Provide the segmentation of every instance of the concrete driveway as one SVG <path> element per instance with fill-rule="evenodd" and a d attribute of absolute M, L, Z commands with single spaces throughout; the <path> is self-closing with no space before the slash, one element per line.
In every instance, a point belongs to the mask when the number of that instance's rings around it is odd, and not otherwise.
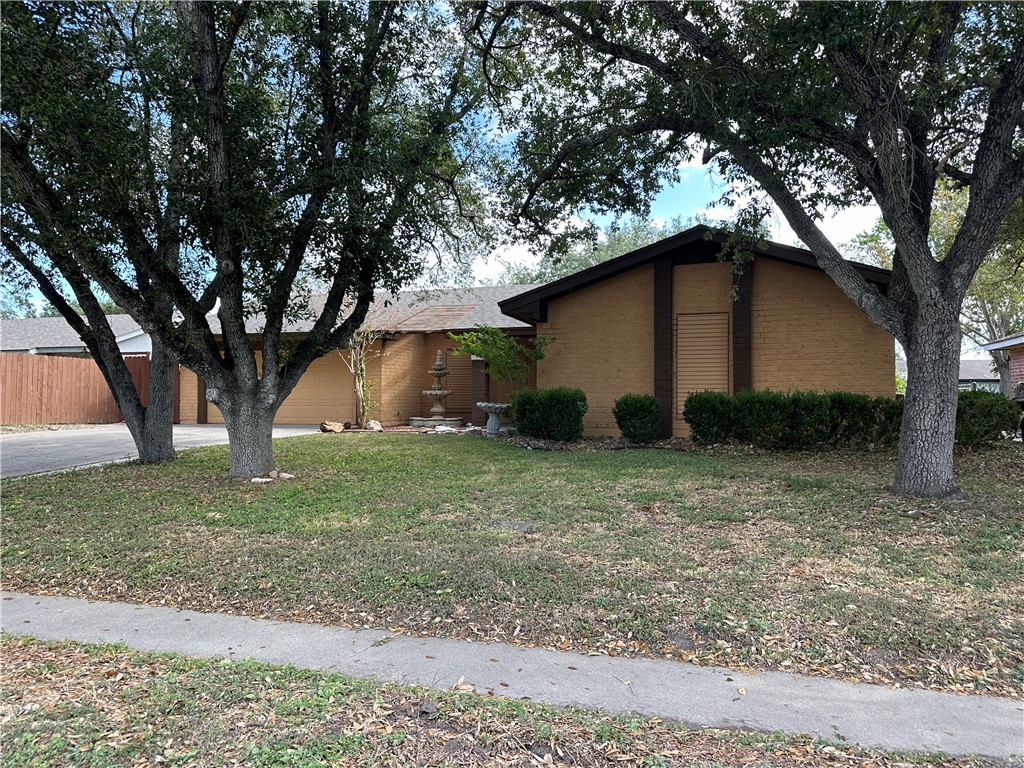
<path fill-rule="evenodd" d="M 121 423 L 89 426 L 81 428 L 5 434 L 0 437 L 0 478 L 5 478 L 64 470 L 97 464 L 129 460 L 138 456 L 134 443 L 125 425 Z M 174 445 L 177 450 L 207 445 L 226 444 L 228 440 L 226 429 L 221 425 L 174 425 Z M 319 427 L 313 425 L 280 425 L 274 427 L 274 438 L 316 433 Z"/>

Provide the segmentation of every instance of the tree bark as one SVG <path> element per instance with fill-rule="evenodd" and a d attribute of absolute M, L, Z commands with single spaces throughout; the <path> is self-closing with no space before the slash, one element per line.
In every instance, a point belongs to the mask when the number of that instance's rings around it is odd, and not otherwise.
<path fill-rule="evenodd" d="M 207 400 L 216 404 L 221 411 L 229 437 L 230 453 L 230 476 L 246 478 L 264 476 L 275 468 L 272 440 L 273 421 L 279 404 L 262 402 L 258 383 L 253 388 L 226 393 L 212 388 L 207 390 Z"/>
<path fill-rule="evenodd" d="M 139 452 L 140 463 L 156 463 L 173 459 L 175 455 L 173 440 L 173 417 L 177 361 L 157 339 L 153 339 L 150 363 L 150 378 L 148 392 L 148 404 L 145 410 L 143 427 L 140 436 L 136 441 Z"/>
<path fill-rule="evenodd" d="M 1009 357 L 1005 350 L 995 350 L 990 352 L 993 362 L 995 368 L 999 378 L 999 390 L 1002 395 L 1009 399 L 1013 398 L 1013 383 L 1011 377 Z"/>
<path fill-rule="evenodd" d="M 908 380 L 893 491 L 898 495 L 939 498 L 959 497 L 961 492 L 955 482 L 953 467 L 953 454 L 958 393 L 959 360 L 961 335 L 958 314 L 940 304 L 929 308 L 919 308 L 908 324 L 905 346 L 907 356 Z"/>

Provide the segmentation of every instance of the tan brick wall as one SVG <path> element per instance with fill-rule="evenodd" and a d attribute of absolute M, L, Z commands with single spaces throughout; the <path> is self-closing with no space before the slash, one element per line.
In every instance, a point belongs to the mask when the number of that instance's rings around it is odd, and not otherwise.
<path fill-rule="evenodd" d="M 553 301 L 548 306 L 548 321 L 537 325 L 537 335 L 555 336 L 537 370 L 537 387 L 571 386 L 583 389 L 587 396 L 589 408 L 584 420 L 587 435 L 618 434 L 612 411 L 615 400 L 625 393 L 653 394 L 653 266 L 646 265 Z"/>
<path fill-rule="evenodd" d="M 420 415 L 420 392 L 428 386 L 426 371 L 428 367 L 426 360 L 426 334 L 410 333 L 383 342 L 383 355 L 368 371 L 379 382 L 375 391 L 376 399 L 381 403 L 376 414 L 383 425 L 388 426 L 407 423 L 410 417 Z"/>
<path fill-rule="evenodd" d="M 333 351 L 311 363 L 295 388 L 282 405 L 275 419 L 276 423 L 315 424 L 325 420 L 344 422 L 355 420 L 354 378 L 345 366 L 337 351 Z M 224 420 L 221 411 L 212 403 L 208 403 L 208 423 L 222 424 Z M 255 354 L 258 369 L 262 370 L 262 355 L 258 350 Z M 185 402 L 183 398 L 181 409 L 182 422 L 186 424 Z M 190 424 L 195 422 L 195 405 L 193 400 Z M 194 374 L 192 374 L 192 390 L 195 391 Z"/>
<path fill-rule="evenodd" d="M 179 366 L 180 405 L 179 409 L 180 423 L 187 424 L 197 424 L 198 394 L 198 379 L 195 373 L 183 366 Z"/>
<path fill-rule="evenodd" d="M 894 374 L 895 358 L 893 337 L 873 323 L 846 297 L 824 273 L 767 259 L 758 259 L 754 266 L 752 301 L 752 371 L 754 389 L 827 391 L 842 390 L 878 396 L 895 394 Z"/>
<path fill-rule="evenodd" d="M 730 301 L 729 294 L 732 288 L 732 277 L 729 263 L 710 263 L 706 264 L 676 265 L 673 270 L 673 314 L 731 313 L 733 302 Z M 688 436 L 690 427 L 680 416 L 681 406 L 674 385 L 673 390 L 673 436 Z M 673 350 L 678 349 L 678 338 L 673 338 Z M 731 330 L 730 332 L 728 354 L 731 354 Z M 732 368 L 730 360 L 730 392 L 732 389 L 731 373 Z M 676 323 L 672 322 L 675 334 Z M 673 361 L 673 365 L 677 366 L 677 361 Z"/>

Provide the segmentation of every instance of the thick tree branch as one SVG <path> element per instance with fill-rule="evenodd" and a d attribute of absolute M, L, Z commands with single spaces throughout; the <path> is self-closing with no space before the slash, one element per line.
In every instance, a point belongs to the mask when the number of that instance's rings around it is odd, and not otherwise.
<path fill-rule="evenodd" d="M 208 167 L 210 213 L 213 233 L 212 248 L 217 264 L 217 273 L 220 278 L 221 305 L 218 313 L 225 350 L 225 363 L 230 367 L 239 367 L 246 372 L 246 379 L 258 379 L 255 357 L 252 353 L 246 333 L 243 291 L 243 268 L 238 236 L 230 220 L 232 184 L 223 73 L 230 49 L 222 51 L 218 39 L 213 4 L 198 0 L 192 4 L 196 35 L 196 52 L 202 103 L 206 117 L 205 144 Z M 244 19 L 235 19 L 229 30 L 240 24 Z"/>
<path fill-rule="evenodd" d="M 954 291 L 961 295 L 966 290 L 985 257 L 1003 219 L 1010 208 L 1024 193 L 1024 159 L 1013 145 L 1024 118 L 1024 38 L 1019 38 L 1005 64 L 1000 81 L 993 91 L 972 171 L 971 193 L 964 221 L 965 225 L 958 231 L 944 265 Z"/>
<path fill-rule="evenodd" d="M 649 70 L 669 84 L 678 84 L 682 79 L 676 71 L 658 57 L 632 46 L 610 40 L 598 33 L 587 29 L 559 9 L 549 4 L 535 0 L 519 3 L 541 16 L 550 19 L 595 51 L 606 54 L 620 60 L 631 62 Z"/>
<path fill-rule="evenodd" d="M 845 294 L 852 301 L 875 323 L 901 341 L 906 337 L 906 326 L 902 315 L 894 304 L 863 278 L 842 256 L 820 229 L 796 197 L 756 152 L 747 147 L 738 139 L 729 145 L 729 151 L 734 159 L 765 191 L 779 207 L 789 224 L 813 254 L 819 265 Z"/>

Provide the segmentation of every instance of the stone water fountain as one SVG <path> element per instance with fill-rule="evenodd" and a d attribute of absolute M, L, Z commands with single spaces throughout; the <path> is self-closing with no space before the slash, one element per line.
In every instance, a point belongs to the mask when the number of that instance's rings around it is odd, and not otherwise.
<path fill-rule="evenodd" d="M 442 351 L 438 349 L 435 364 L 427 373 L 433 377 L 433 383 L 430 389 L 422 390 L 422 394 L 433 399 L 434 403 L 431 408 L 429 417 L 411 417 L 409 422 L 411 427 L 425 427 L 434 428 L 441 426 L 456 428 L 462 427 L 463 423 L 462 419 L 445 417 L 444 400 L 452 394 L 451 390 L 445 389 L 442 380 L 449 374 L 442 360 Z"/>

